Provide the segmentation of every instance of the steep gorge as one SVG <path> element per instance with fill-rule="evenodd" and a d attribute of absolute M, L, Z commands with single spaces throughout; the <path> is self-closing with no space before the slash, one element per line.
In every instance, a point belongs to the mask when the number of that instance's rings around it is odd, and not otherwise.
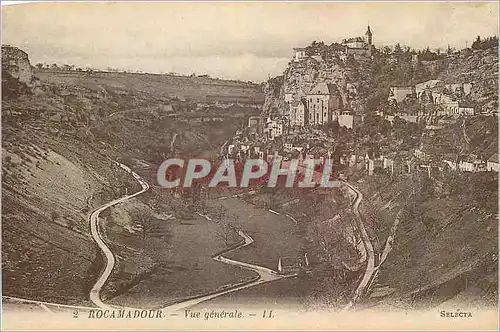
<path fill-rule="evenodd" d="M 170 148 L 172 137 L 178 133 L 175 153 L 186 155 L 197 155 L 217 147 L 245 122 L 246 117 L 259 111 L 261 95 L 258 86 L 247 83 L 204 78 L 171 77 L 162 75 L 101 73 L 69 70 L 32 69 L 26 53 L 18 49 L 2 47 L 2 134 L 3 138 L 2 151 L 2 259 L 4 295 L 68 304 L 87 304 L 89 291 L 103 265 L 103 259 L 89 234 L 88 215 L 93 209 L 113 199 L 137 190 L 139 185 L 130 175 L 115 165 L 114 160 L 119 160 L 133 167 L 140 165 L 152 168 L 163 158 L 174 153 Z M 152 89 L 147 78 L 156 81 Z M 208 95 L 215 100 L 207 101 Z M 173 91 L 184 91 L 181 95 Z"/>

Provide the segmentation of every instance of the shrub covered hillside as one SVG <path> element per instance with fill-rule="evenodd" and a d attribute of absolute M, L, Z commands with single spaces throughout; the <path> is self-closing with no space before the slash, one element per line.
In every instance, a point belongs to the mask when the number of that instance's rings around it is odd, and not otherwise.
<path fill-rule="evenodd" d="M 64 303 L 84 303 L 104 261 L 88 232 L 88 215 L 95 208 L 113 199 L 138 190 L 140 186 L 131 176 L 116 165 L 113 161 L 120 160 L 134 167 L 138 159 L 155 167 L 160 158 L 172 153 L 195 155 L 221 145 L 235 130 L 245 123 L 247 116 L 260 112 L 259 104 L 262 97 L 258 86 L 248 83 L 202 78 L 164 77 L 160 75 L 101 73 L 66 70 L 31 69 L 27 54 L 11 47 L 6 53 L 2 47 L 2 170 L 3 174 L 2 185 L 2 258 L 4 295 Z"/>
<path fill-rule="evenodd" d="M 317 82 L 333 83 L 338 86 L 344 107 L 362 116 L 362 120 L 348 128 L 340 125 L 341 121 L 334 119 L 326 124 L 300 127 L 299 135 L 293 132 L 274 140 L 278 146 L 281 140 L 306 145 L 316 158 L 325 156 L 320 149 L 328 146 L 340 172 L 352 184 L 361 190 L 364 197 L 359 208 L 375 252 L 376 273 L 367 289 L 365 306 L 433 307 L 446 303 L 493 305 L 497 302 L 498 240 L 498 172 L 488 170 L 486 161 L 498 159 L 498 38 L 477 39 L 472 48 L 457 51 L 450 48 L 446 52 L 433 52 L 428 49 L 416 51 L 398 44 L 377 50 L 370 56 L 350 57 L 335 51 L 335 44 L 314 43 L 306 48 L 306 53 L 313 47 L 312 54 L 290 62 L 283 75 L 267 82 L 264 115 L 273 114 L 286 115 L 288 104 L 284 101 L 303 98 Z M 401 98 L 390 98 L 391 87 L 411 92 Z M 309 135 L 318 134 L 319 142 L 301 140 L 303 132 Z M 341 210 L 339 218 L 347 225 L 350 216 L 339 206 L 331 205 Z M 349 246 L 344 244 L 334 249 L 340 257 Z M 342 284 L 342 278 L 324 279 L 325 283 Z M 327 214 L 317 213 L 318 218 L 328 220 Z M 335 229 L 345 229 L 336 219 Z M 315 220 L 306 220 L 313 226 Z M 474 164 L 476 168 L 465 167 Z"/>

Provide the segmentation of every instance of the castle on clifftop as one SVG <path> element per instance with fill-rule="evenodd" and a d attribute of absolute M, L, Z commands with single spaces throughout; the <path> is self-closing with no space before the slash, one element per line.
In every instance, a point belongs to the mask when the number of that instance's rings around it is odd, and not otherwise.
<path fill-rule="evenodd" d="M 345 60 L 349 55 L 358 56 L 366 56 L 371 57 L 373 53 L 374 49 L 373 40 L 373 34 L 368 24 L 364 37 L 359 36 L 346 39 L 343 39 L 341 44 L 336 44 L 340 47 L 337 51 L 342 59 Z M 304 59 L 308 58 L 312 58 L 318 61 L 322 60 L 320 54 L 307 54 L 307 49 L 302 47 L 292 49 L 294 50 L 294 57 L 293 61 L 298 62 Z"/>
<path fill-rule="evenodd" d="M 355 55 L 364 55 L 371 56 L 373 48 L 373 35 L 370 29 L 370 27 L 368 24 L 367 29 L 364 37 L 355 37 L 343 40 L 341 45 L 345 46 L 345 51 L 346 55 L 354 54 Z"/>

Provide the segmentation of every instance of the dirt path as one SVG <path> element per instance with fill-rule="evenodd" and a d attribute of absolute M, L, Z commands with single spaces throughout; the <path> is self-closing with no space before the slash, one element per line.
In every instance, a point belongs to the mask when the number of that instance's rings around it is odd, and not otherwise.
<path fill-rule="evenodd" d="M 463 133 L 464 138 L 467 144 L 470 144 L 470 139 L 467 134 L 466 131 L 466 126 L 465 128 L 466 121 L 467 120 L 463 119 L 461 126 Z"/>

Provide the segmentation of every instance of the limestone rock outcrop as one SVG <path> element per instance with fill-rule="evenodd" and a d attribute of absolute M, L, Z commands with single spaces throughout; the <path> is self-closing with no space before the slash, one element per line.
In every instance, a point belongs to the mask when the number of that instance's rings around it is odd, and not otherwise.
<path fill-rule="evenodd" d="M 2 45 L 2 73 L 6 73 L 10 74 L 10 76 L 29 87 L 32 87 L 34 82 L 32 68 L 29 59 L 28 54 L 20 49 L 19 48 L 6 45 Z"/>
<path fill-rule="evenodd" d="M 286 100 L 294 99 L 299 100 L 305 96 L 317 83 L 322 82 L 336 85 L 342 99 L 342 104 L 345 108 L 353 110 L 357 112 L 363 113 L 372 76 L 369 59 L 360 58 L 356 59 L 352 58 L 342 61 L 337 56 L 330 59 L 319 61 L 313 58 L 307 58 L 297 62 L 292 60 L 283 75 L 269 80 L 264 87 L 264 92 L 266 95 L 266 99 L 263 109 L 263 115 L 276 114 L 284 115 L 287 111 L 287 105 Z"/>

